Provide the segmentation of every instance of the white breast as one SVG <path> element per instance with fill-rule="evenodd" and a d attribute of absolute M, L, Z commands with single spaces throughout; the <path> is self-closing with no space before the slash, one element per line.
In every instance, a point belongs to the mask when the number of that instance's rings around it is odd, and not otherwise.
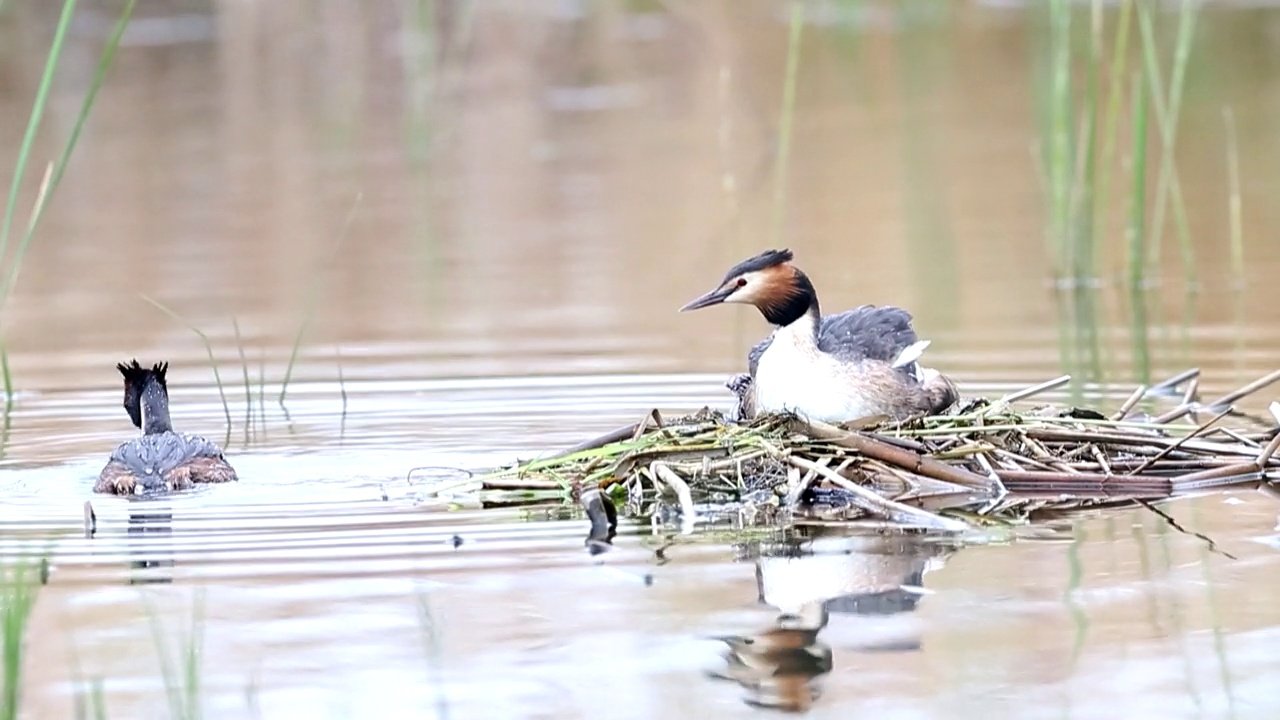
<path fill-rule="evenodd" d="M 827 422 L 846 422 L 880 414 L 881 410 L 872 400 L 856 390 L 856 383 L 849 382 L 854 369 L 844 366 L 829 355 L 819 351 L 813 339 L 811 320 L 804 319 L 776 331 L 771 343 L 759 360 L 755 378 L 756 408 L 759 413 L 792 412 L 802 417 Z"/>

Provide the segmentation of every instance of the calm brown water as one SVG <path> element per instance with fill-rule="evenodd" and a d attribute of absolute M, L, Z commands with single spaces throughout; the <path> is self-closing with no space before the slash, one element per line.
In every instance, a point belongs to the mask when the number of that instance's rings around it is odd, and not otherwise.
<path fill-rule="evenodd" d="M 1013 3 L 814 3 L 807 6 L 783 213 L 775 211 L 775 161 L 790 9 L 783 3 L 423 3 L 335 3 L 175 0 L 141 5 L 0 321 L 18 395 L 1 447 L 0 557 L 52 552 L 52 569 L 28 633 L 23 691 L 27 718 L 71 717 L 84 680 L 101 679 L 110 717 L 171 717 L 152 622 L 163 623 L 164 650 L 175 656 L 201 602 L 200 698 L 207 718 L 758 717 L 748 699 L 807 697 L 803 679 L 817 675 L 814 717 L 1272 717 L 1280 705 L 1270 687 L 1279 636 L 1277 502 L 1254 491 L 1179 501 L 1168 509 L 1239 558 L 1227 560 L 1141 511 L 1113 513 L 959 547 L 811 529 L 748 534 L 726 526 L 677 537 L 678 528 L 624 521 L 612 552 L 594 559 L 582 550 L 588 524 L 573 508 L 481 509 L 460 498 L 430 499 L 404 476 L 415 466 L 478 468 L 570 445 L 657 407 L 671 413 L 730 403 L 720 384 L 767 328 L 745 308 L 674 313 L 740 259 L 772 244 L 793 247 L 830 312 L 868 301 L 910 307 L 936 365 L 974 394 L 992 394 L 1071 371 L 1091 381 L 1089 400 L 1116 401 L 1141 378 L 1201 366 L 1203 395 L 1217 395 L 1276 368 L 1280 352 L 1277 226 L 1280 11 L 1223 4 L 1202 15 L 1180 128 L 1179 167 L 1197 261 L 1198 292 L 1186 289 L 1175 248 L 1167 247 L 1164 282 L 1147 294 L 1149 357 L 1135 351 L 1132 304 L 1120 286 L 1122 235 L 1105 243 L 1096 307 L 1097 373 L 1081 367 L 1070 298 L 1053 290 L 1035 156 L 1038 20 Z M 91 497 L 91 483 L 111 449 L 129 436 L 113 363 L 169 359 L 176 424 L 225 442 L 243 481 L 150 504 Z M 8 0 L 0 11 L 0 168 L 12 168 L 57 14 L 55 3 Z M 117 5 L 83 0 L 31 162 L 39 168 L 61 152 Z M 1229 260 L 1223 106 L 1233 108 L 1239 137 L 1247 277 L 1236 293 Z M 209 335 L 226 389 L 230 428 L 200 338 L 143 299 L 155 298 Z M 275 402 L 294 340 L 316 299 L 284 410 Z M 82 503 L 94 498 L 99 533 L 83 538 Z M 39 170 L 24 182 L 17 225 L 34 199 Z M 740 684 L 707 676 L 736 667 Z M 787 542 L 813 552 L 788 559 Z"/>

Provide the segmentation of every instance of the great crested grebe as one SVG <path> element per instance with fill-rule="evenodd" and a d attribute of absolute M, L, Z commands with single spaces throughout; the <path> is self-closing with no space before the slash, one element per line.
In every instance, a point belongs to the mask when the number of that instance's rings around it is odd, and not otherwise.
<path fill-rule="evenodd" d="M 753 304 L 776 329 L 771 336 L 754 346 L 748 354 L 749 376 L 729 383 L 745 402 L 749 414 L 789 412 L 814 420 L 839 423 L 883 415 L 895 420 L 943 411 L 959 398 L 953 382 L 935 370 L 921 367 L 917 361 L 930 342 L 919 340 L 911 325 L 911 314 L 897 307 L 866 305 L 834 315 L 821 316 L 817 294 L 808 277 L 792 264 L 791 250 L 768 250 L 731 268 L 717 288 L 681 307 L 681 312 L 727 302 Z"/>
<path fill-rule="evenodd" d="M 121 363 L 116 366 L 124 378 L 124 407 L 135 426 L 142 430 L 142 435 L 121 445 L 114 451 L 95 484 L 94 492 L 124 495 L 141 494 L 186 489 L 197 483 L 218 483 L 238 480 L 237 476 L 218 445 L 200 436 L 174 432 L 170 419 L 166 377 L 168 363 L 159 363 L 148 369 L 141 367 L 135 358 L 129 365 Z"/>

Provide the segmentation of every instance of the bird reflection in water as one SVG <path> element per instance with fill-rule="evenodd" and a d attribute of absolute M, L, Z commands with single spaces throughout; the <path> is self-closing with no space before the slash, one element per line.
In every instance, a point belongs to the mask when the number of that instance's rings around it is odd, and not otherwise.
<path fill-rule="evenodd" d="M 753 542 L 739 546 L 744 556 L 755 561 L 758 601 L 780 611 L 772 626 L 750 635 L 718 637 L 725 645 L 725 668 L 711 672 L 712 677 L 735 681 L 748 691 L 744 701 L 751 705 L 796 712 L 806 711 L 821 697 L 823 680 L 834 668 L 832 645 L 855 652 L 916 651 L 920 649 L 919 627 L 908 616 L 918 607 L 925 572 L 939 567 L 956 546 L 917 536 L 842 536 L 840 527 L 798 527 L 782 542 Z"/>
<path fill-rule="evenodd" d="M 173 579 L 171 571 L 175 564 L 171 545 L 168 541 L 172 535 L 173 516 L 171 507 L 165 502 L 134 501 L 130 504 L 127 528 L 127 535 L 132 542 L 128 543 L 131 571 L 129 585 L 171 583 Z"/>
<path fill-rule="evenodd" d="M 171 505 L 163 500 L 135 498 L 129 502 L 129 507 L 126 533 L 129 538 L 146 541 L 128 543 L 126 552 L 130 557 L 130 568 L 133 572 L 129 577 L 129 584 L 155 584 L 172 582 L 172 574 L 166 571 L 174 567 L 172 548 L 158 540 L 171 538 L 173 517 Z M 84 533 L 87 540 L 98 537 L 98 516 L 91 502 L 84 503 Z"/>
<path fill-rule="evenodd" d="M 822 603 L 813 603 L 800 614 L 784 613 L 778 616 L 775 625 L 753 635 L 718 637 L 727 646 L 723 656 L 726 664 L 723 669 L 710 671 L 713 678 L 735 681 L 749 692 L 744 700 L 747 704 L 793 711 L 806 711 L 821 695 L 819 680 L 833 669 L 831 647 L 818 639 L 818 634 L 828 623 L 828 614 Z"/>

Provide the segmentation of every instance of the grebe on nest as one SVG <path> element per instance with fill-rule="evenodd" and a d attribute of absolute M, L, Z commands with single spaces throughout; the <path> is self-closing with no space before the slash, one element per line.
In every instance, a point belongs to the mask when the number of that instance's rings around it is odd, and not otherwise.
<path fill-rule="evenodd" d="M 185 489 L 197 483 L 218 483 L 238 480 L 235 471 L 224 458 L 221 448 L 211 441 L 196 435 L 174 432 L 170 419 L 166 377 L 168 363 L 159 363 L 148 369 L 141 367 L 135 358 L 130 365 L 117 364 L 125 384 L 123 405 L 135 426 L 143 431 L 141 436 L 120 445 L 112 454 L 94 486 L 94 492 L 123 495 L 144 494 Z"/>
<path fill-rule="evenodd" d="M 789 249 L 766 251 L 731 268 L 717 288 L 681 307 L 681 312 L 727 302 L 753 304 L 775 328 L 771 336 L 754 346 L 748 354 L 749 375 L 736 377 L 727 385 L 740 396 L 740 414 L 791 412 L 808 419 L 837 423 L 884 415 L 895 420 L 941 412 L 959 399 L 955 384 L 935 370 L 921 367 L 917 361 L 930 342 L 919 340 L 911 325 L 911 314 L 897 307 L 865 305 L 842 313 L 822 317 L 815 288 L 803 272 L 791 264 L 793 256 Z"/>

